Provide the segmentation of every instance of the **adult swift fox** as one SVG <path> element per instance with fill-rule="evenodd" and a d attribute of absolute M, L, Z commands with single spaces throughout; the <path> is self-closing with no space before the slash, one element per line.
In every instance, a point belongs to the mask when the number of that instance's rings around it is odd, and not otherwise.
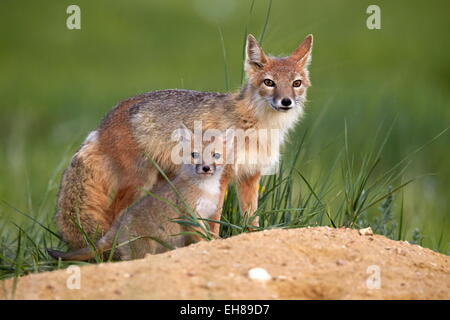
<path fill-rule="evenodd" d="M 194 150 L 191 154 L 191 161 L 182 165 L 180 171 L 171 184 L 167 183 L 157 190 L 154 195 L 148 195 L 144 197 L 118 217 L 108 232 L 96 242 L 95 249 L 87 247 L 66 253 L 48 249 L 49 254 L 56 259 L 60 258 L 66 260 L 88 260 L 94 258 L 96 254 L 101 254 L 112 249 L 114 244 L 118 245 L 114 253 L 115 257 L 121 260 L 128 260 L 142 258 L 147 254 L 155 254 L 164 252 L 169 250 L 168 246 L 173 247 L 181 247 L 199 240 L 200 236 L 195 234 L 194 230 L 201 231 L 200 227 L 190 229 L 177 222 L 173 221 L 183 216 L 187 217 L 192 216 L 204 218 L 209 218 L 215 213 L 219 206 L 220 190 L 220 180 L 223 170 L 222 154 L 214 150 L 210 155 L 205 153 L 209 150 Z M 183 136 L 184 140 L 191 141 L 186 130 Z M 185 232 L 191 231 L 192 236 Z"/>
<path fill-rule="evenodd" d="M 244 67 L 248 80 L 239 92 L 229 94 L 186 90 L 165 90 L 145 93 L 121 102 L 105 116 L 98 128 L 90 134 L 75 155 L 63 175 L 58 196 L 56 220 L 59 232 L 71 248 L 81 248 L 85 244 L 79 226 L 73 222 L 77 219 L 87 235 L 92 236 L 97 232 L 106 233 L 118 215 L 126 208 L 156 186 L 161 179 L 159 172 L 148 158 L 153 159 L 170 178 L 179 167 L 171 159 L 171 151 L 176 143 L 171 140 L 172 132 L 183 124 L 191 130 L 195 121 L 201 121 L 204 130 L 213 129 L 224 131 L 229 128 L 264 130 L 277 129 L 281 132 L 278 143 L 282 143 L 287 133 L 302 116 L 307 89 L 311 85 L 307 68 L 311 59 L 312 35 L 307 36 L 292 54 L 286 57 L 274 57 L 266 55 L 254 37 L 250 34 L 247 39 Z M 227 166 L 221 179 L 220 196 L 222 204 L 228 183 L 235 180 L 241 211 L 252 214 L 257 210 L 258 189 L 262 166 L 258 164 L 244 164 L 237 167 Z M 278 150 L 267 161 L 275 164 L 280 159 Z M 212 232 L 218 233 L 219 224 L 211 224 Z M 221 207 L 211 219 L 220 220 Z"/>

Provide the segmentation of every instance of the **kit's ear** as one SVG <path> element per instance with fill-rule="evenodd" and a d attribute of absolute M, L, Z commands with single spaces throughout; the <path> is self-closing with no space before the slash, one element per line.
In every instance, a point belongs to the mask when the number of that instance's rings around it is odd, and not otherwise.
<path fill-rule="evenodd" d="M 253 35 L 249 34 L 247 38 L 246 47 L 245 51 L 246 55 L 244 66 L 245 71 L 248 72 L 254 69 L 261 69 L 267 63 L 268 59 L 264 52 L 257 41 Z"/>
<path fill-rule="evenodd" d="M 312 56 L 311 54 L 313 42 L 313 37 L 310 33 L 291 55 L 291 58 L 296 60 L 299 63 L 303 65 L 307 65 L 310 63 Z"/>
<path fill-rule="evenodd" d="M 191 142 L 192 140 L 192 134 L 191 130 L 189 130 L 182 122 L 180 130 L 179 128 L 178 130 L 180 139 L 179 141 L 182 142 Z"/>
<path fill-rule="evenodd" d="M 225 144 L 232 144 L 234 140 L 235 134 L 235 126 L 228 128 L 223 135 L 223 139 Z"/>
<path fill-rule="evenodd" d="M 233 152 L 235 143 L 236 131 L 235 127 L 229 127 L 225 132 L 222 137 L 224 144 L 223 154 L 226 155 L 224 159 L 232 159 L 234 154 Z M 228 162 L 231 163 L 233 162 Z"/>

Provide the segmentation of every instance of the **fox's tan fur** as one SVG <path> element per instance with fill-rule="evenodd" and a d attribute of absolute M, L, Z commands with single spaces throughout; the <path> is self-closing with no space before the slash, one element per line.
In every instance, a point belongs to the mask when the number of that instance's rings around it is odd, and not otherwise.
<path fill-rule="evenodd" d="M 103 237 L 96 242 L 96 249 L 87 247 L 66 253 L 48 249 L 49 254 L 55 258 L 61 258 L 65 260 L 88 260 L 94 258 L 96 254 L 101 254 L 111 250 L 113 246 L 117 245 L 114 253 L 115 259 L 128 260 L 142 258 L 147 254 L 155 254 L 164 252 L 169 250 L 168 246 L 175 247 L 181 247 L 199 240 L 200 236 L 195 234 L 196 229 L 201 231 L 200 227 L 188 228 L 170 219 L 185 219 L 189 216 L 208 218 L 218 209 L 220 197 L 220 180 L 223 170 L 223 166 L 214 164 L 209 165 L 210 170 L 207 174 L 196 169 L 196 164 L 185 164 L 181 171 L 173 181 L 171 185 L 166 183 L 159 188 L 154 195 L 148 195 L 144 197 L 118 217 Z M 192 235 L 180 233 L 189 231 Z M 202 223 L 200 219 L 197 223 Z"/>
<path fill-rule="evenodd" d="M 282 132 L 281 141 L 301 117 L 307 89 L 310 84 L 307 68 L 311 55 L 312 37 L 308 36 L 290 57 L 278 58 L 266 56 L 253 37 L 249 36 L 247 42 L 245 68 L 248 80 L 240 92 L 228 94 L 185 90 L 166 90 L 146 93 L 121 102 L 104 118 L 97 130 L 91 133 L 86 141 L 74 156 L 62 179 L 57 206 L 57 226 L 64 239 L 73 248 L 83 247 L 84 241 L 78 228 L 73 222 L 78 214 L 82 226 L 90 236 L 97 230 L 105 234 L 120 213 L 143 195 L 146 190 L 152 190 L 161 179 L 156 169 L 148 159 L 153 158 L 171 178 L 178 168 L 171 160 L 171 151 L 177 142 L 171 140 L 172 132 L 183 124 L 192 130 L 194 121 L 202 120 L 203 130 L 212 129 L 225 130 L 229 128 L 248 129 L 278 129 Z M 222 204 L 227 185 L 231 180 L 235 181 L 242 211 L 252 213 L 257 209 L 258 187 L 261 170 L 259 165 L 240 165 L 222 175 L 220 199 Z M 280 109 L 280 102 L 283 97 L 291 98 L 294 106 L 288 110 Z M 266 78 L 272 79 L 278 85 L 269 88 L 263 83 Z M 291 85 L 295 79 L 301 79 L 302 85 L 296 89 Z M 212 230 L 217 233 L 219 224 L 212 224 Z M 220 219 L 220 207 L 213 219 Z M 273 161 L 278 161 L 278 153 Z"/>

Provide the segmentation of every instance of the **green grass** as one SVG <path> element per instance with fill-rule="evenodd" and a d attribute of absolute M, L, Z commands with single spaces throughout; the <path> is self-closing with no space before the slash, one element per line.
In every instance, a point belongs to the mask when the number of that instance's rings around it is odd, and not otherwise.
<path fill-rule="evenodd" d="M 444 130 L 450 126 L 450 38 L 446 35 L 450 25 L 447 15 L 448 1 L 375 1 L 382 9 L 382 30 L 370 31 L 365 26 L 367 4 L 358 0 L 334 1 L 227 1 L 224 10 L 214 11 L 214 1 L 175 1 L 161 2 L 136 1 L 132 6 L 120 1 L 77 1 L 82 10 L 82 31 L 65 30 L 65 10 L 70 1 L 44 1 L 39 3 L 4 0 L 0 12 L 0 242 L 0 278 L 67 267 L 67 263 L 50 260 L 44 248 L 66 249 L 56 233 L 54 222 L 55 203 L 60 177 L 70 158 L 84 138 L 119 100 L 147 91 L 173 87 L 212 91 L 239 89 L 243 78 L 242 66 L 243 42 L 247 33 L 253 33 L 263 44 L 264 50 L 275 55 L 290 53 L 309 32 L 315 36 L 311 73 L 313 85 L 309 91 L 306 116 L 284 147 L 283 160 L 278 175 L 262 178 L 259 211 L 262 228 L 288 228 L 315 225 L 362 227 L 369 225 L 377 232 L 394 239 L 405 239 L 443 253 L 449 253 L 450 233 L 450 199 L 449 132 Z M 226 198 L 220 236 L 225 237 L 249 231 L 250 218 L 240 213 L 233 185 Z"/>
<path fill-rule="evenodd" d="M 413 243 L 421 244 L 424 238 L 419 225 L 408 228 L 403 227 L 404 207 L 403 202 L 405 186 L 414 182 L 415 178 L 404 181 L 404 174 L 408 164 L 402 161 L 385 171 L 379 169 L 384 147 L 388 141 L 388 135 L 380 141 L 376 135 L 371 148 L 362 154 L 356 154 L 349 149 L 347 128 L 345 126 L 341 151 L 332 164 L 317 175 L 301 169 L 302 165 L 314 159 L 315 155 L 307 158 L 309 141 L 306 132 L 295 147 L 296 152 L 281 163 L 277 174 L 263 177 L 260 186 L 259 208 L 256 213 L 260 220 L 260 227 L 256 228 L 252 226 L 253 218 L 240 211 L 234 185 L 230 186 L 226 197 L 221 221 L 197 218 L 191 209 L 176 208 L 180 213 L 180 218 L 172 221 L 187 227 L 200 227 L 201 231 L 196 233 L 206 240 L 212 239 L 209 229 L 201 220 L 220 223 L 220 237 L 225 238 L 242 233 L 277 228 L 297 228 L 309 226 L 320 226 L 361 228 L 371 226 L 375 232 L 396 240 L 408 240 Z M 51 215 L 34 218 L 32 213 L 25 213 L 16 208 L 10 207 L 19 214 L 26 216 L 31 222 L 24 227 L 14 224 L 15 228 L 1 238 L 0 249 L 0 278 L 19 276 L 32 272 L 42 272 L 66 267 L 74 262 L 54 261 L 46 252 L 46 248 L 68 250 L 55 231 Z M 437 251 L 445 252 L 449 249 L 441 242 L 445 231 L 442 230 L 433 249 Z M 95 262 L 111 261 L 113 254 L 109 254 L 106 260 L 103 255 L 96 253 Z M 89 239 L 85 233 L 85 243 L 95 251 L 95 239 Z M 120 246 L 125 243 L 117 243 L 113 250 Z M 150 196 L 159 197 L 151 191 Z M 76 263 L 83 265 L 87 263 Z"/>

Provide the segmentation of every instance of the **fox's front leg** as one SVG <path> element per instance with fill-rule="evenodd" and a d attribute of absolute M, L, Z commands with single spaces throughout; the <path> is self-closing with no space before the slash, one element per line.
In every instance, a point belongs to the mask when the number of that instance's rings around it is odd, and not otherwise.
<path fill-rule="evenodd" d="M 246 176 L 238 180 L 236 184 L 237 190 L 241 211 L 251 216 L 254 214 L 258 207 L 258 194 L 259 184 L 261 173 L 258 173 L 251 175 Z M 255 217 L 252 222 L 252 225 L 257 226 L 259 225 L 259 218 Z"/>

